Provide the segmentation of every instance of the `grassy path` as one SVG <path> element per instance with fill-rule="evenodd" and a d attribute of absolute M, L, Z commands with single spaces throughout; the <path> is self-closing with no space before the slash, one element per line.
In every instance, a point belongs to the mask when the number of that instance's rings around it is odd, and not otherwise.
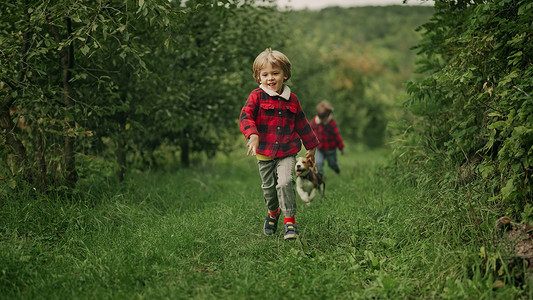
<path fill-rule="evenodd" d="M 460 196 L 455 200 L 440 199 L 438 193 L 418 190 L 412 186 L 397 184 L 393 175 L 380 168 L 386 161 L 386 152 L 348 153 L 340 158 L 342 177 L 328 170 L 327 198 L 306 208 L 299 199 L 298 221 L 302 239 L 295 241 L 284 241 L 281 233 L 269 238 L 261 234 L 265 210 L 255 161 L 238 153 L 220 157 L 193 170 L 181 170 L 174 174 L 158 174 L 140 175 L 96 203 L 61 199 L 36 199 L 29 201 L 7 199 L 2 202 L 0 253 L 0 292 L 10 298 L 171 299 L 262 299 L 271 298 L 294 299 L 405 298 L 484 298 L 515 297 L 520 292 L 512 287 L 493 289 L 494 279 L 491 274 L 480 270 L 479 241 L 485 239 L 470 224 L 469 219 L 475 216 L 479 225 L 488 224 L 488 214 L 461 203 Z"/>

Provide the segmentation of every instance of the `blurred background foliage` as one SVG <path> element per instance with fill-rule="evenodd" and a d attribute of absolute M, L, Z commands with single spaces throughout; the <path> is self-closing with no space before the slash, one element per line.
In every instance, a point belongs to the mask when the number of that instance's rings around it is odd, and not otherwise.
<path fill-rule="evenodd" d="M 294 66 L 294 74 L 290 83 L 300 100 L 309 119 L 315 114 L 315 107 L 321 100 L 328 100 L 336 109 L 334 113 L 344 139 L 369 147 L 381 147 L 390 139 L 386 128 L 389 121 L 396 121 L 403 117 L 403 110 L 397 106 L 405 89 L 404 83 L 412 77 L 416 53 L 410 49 L 417 45 L 421 35 L 414 30 L 429 20 L 434 8 L 425 6 L 387 6 L 385 7 L 354 7 L 350 8 L 332 7 L 318 11 L 302 10 L 287 13 L 287 21 L 290 32 L 284 49 Z"/>

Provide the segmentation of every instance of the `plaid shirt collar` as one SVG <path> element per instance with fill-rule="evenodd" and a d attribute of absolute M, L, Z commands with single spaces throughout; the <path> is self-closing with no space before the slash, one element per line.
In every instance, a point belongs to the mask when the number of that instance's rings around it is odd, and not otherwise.
<path fill-rule="evenodd" d="M 276 92 L 269 89 L 262 84 L 261 83 L 260 87 L 263 91 L 267 93 L 270 97 L 278 96 L 288 101 L 290 99 L 291 91 L 289 87 L 285 85 L 284 84 L 283 91 L 280 95 Z"/>
<path fill-rule="evenodd" d="M 319 125 L 322 123 L 320 118 L 317 116 L 315 116 L 314 119 L 316 124 Z M 331 114 L 323 124 L 326 125 L 331 121 L 332 117 Z"/>

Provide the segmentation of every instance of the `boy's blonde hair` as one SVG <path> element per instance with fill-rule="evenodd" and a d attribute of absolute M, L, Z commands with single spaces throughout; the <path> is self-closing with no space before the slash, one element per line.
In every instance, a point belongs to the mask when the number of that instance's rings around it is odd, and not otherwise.
<path fill-rule="evenodd" d="M 318 104 L 316 108 L 319 118 L 324 119 L 328 117 L 332 113 L 334 109 L 333 108 L 329 102 L 325 100 L 324 100 Z"/>
<path fill-rule="evenodd" d="M 291 75 L 291 64 L 288 58 L 282 53 L 276 50 L 272 50 L 271 48 L 268 48 L 262 52 L 258 55 L 254 61 L 253 66 L 253 74 L 254 78 L 259 85 L 261 81 L 260 78 L 260 73 L 263 68 L 269 63 L 274 67 L 281 68 L 284 74 L 287 78 L 286 80 L 290 79 Z"/>

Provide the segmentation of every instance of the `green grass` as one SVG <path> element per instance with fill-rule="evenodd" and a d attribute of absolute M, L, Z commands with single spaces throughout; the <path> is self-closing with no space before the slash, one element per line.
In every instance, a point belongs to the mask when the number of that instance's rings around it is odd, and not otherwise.
<path fill-rule="evenodd" d="M 339 157 L 342 170 L 340 177 L 327 168 L 328 180 L 325 199 L 306 208 L 300 200 L 297 218 L 301 233 L 301 240 L 285 241 L 281 233 L 266 238 L 261 232 L 266 210 L 262 197 L 256 163 L 241 151 L 206 162 L 191 170 L 181 169 L 173 173 L 136 174 L 125 183 L 115 187 L 91 187 L 91 197 L 37 196 L 29 190 L 16 196 L 0 198 L 0 293 L 6 298 L 119 299 L 210 299 L 214 298 L 251 299 L 281 298 L 286 299 L 408 298 L 526 298 L 532 295 L 527 287 L 520 289 L 516 279 L 506 272 L 498 278 L 489 260 L 479 255 L 481 245 L 495 256 L 497 251 L 489 247 L 489 232 L 495 217 L 481 205 L 462 195 L 436 189 L 421 189 L 400 180 L 401 174 L 383 168 L 387 161 L 387 151 L 348 153 Z M 504 287 L 492 288 L 498 279 L 504 280 Z"/>

